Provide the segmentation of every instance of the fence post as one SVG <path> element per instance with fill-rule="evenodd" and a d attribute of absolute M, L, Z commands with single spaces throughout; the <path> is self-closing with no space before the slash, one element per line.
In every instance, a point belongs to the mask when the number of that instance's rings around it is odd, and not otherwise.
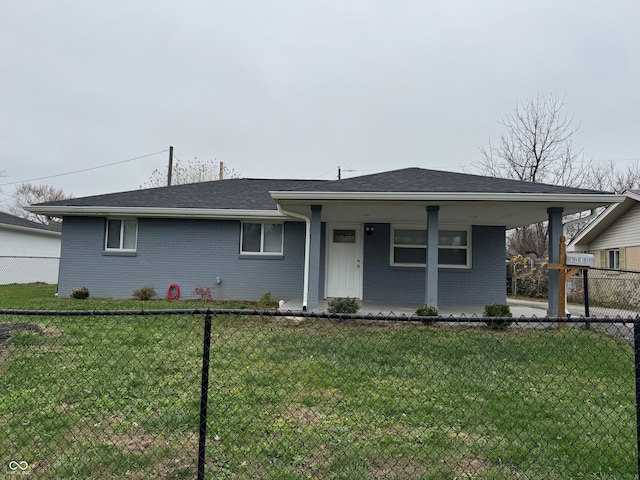
<path fill-rule="evenodd" d="M 209 375 L 210 350 L 211 340 L 211 328 L 212 320 L 210 312 L 208 310 L 205 316 L 202 365 L 201 386 L 200 411 L 199 439 L 198 456 L 198 469 L 197 480 L 204 480 L 205 476 L 206 431 Z"/>
<path fill-rule="evenodd" d="M 583 289 L 585 305 L 585 316 L 587 320 L 586 323 L 586 328 L 589 329 L 590 327 L 590 308 L 589 291 L 588 272 L 588 268 L 583 271 Z"/>
<path fill-rule="evenodd" d="M 636 423 L 638 455 L 637 462 L 638 460 L 638 472 L 640 476 L 640 315 L 635 317 L 633 329 L 634 337 L 635 365 L 635 376 L 636 398 Z"/>

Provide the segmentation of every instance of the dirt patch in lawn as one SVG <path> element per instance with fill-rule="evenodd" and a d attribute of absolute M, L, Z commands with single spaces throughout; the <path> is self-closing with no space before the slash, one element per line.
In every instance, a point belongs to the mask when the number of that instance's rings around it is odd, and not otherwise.
<path fill-rule="evenodd" d="M 370 469 L 371 478 L 378 479 L 391 479 L 418 478 L 428 474 L 428 469 L 426 465 L 412 460 L 406 457 L 402 456 L 401 457 L 391 458 L 376 464 Z"/>
<path fill-rule="evenodd" d="M 14 331 L 30 331 L 38 333 L 43 335 L 43 329 L 39 324 L 33 323 L 20 322 L 18 323 L 6 323 L 0 324 L 0 342 L 6 342 Z"/>

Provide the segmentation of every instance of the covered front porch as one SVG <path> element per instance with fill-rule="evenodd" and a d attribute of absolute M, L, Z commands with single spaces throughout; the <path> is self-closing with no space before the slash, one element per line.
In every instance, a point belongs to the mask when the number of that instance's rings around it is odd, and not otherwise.
<path fill-rule="evenodd" d="M 516 220 L 507 216 L 507 208 L 503 203 L 462 204 L 458 202 L 430 205 L 423 202 L 403 202 L 390 205 L 328 202 L 308 205 L 307 238 L 305 249 L 305 282 L 300 308 L 312 311 L 325 308 L 328 298 L 351 297 L 361 300 L 369 312 L 398 311 L 413 313 L 420 305 L 434 306 L 445 315 L 481 315 L 485 304 L 506 303 L 504 260 L 506 248 L 505 232 Z M 563 208 L 545 206 L 543 220 L 548 221 L 551 241 L 550 262 L 556 262 L 559 254 L 559 239 L 562 234 Z M 558 272 L 551 272 L 549 281 L 550 299 L 545 315 L 557 317 L 557 307 Z M 525 214 L 525 208 L 520 216 L 527 221 L 529 217 L 540 219 L 540 215 Z M 410 240 L 423 235 L 423 240 Z M 483 213 L 484 209 L 494 214 Z"/>
<path fill-rule="evenodd" d="M 441 310 L 459 305 L 471 305 L 475 311 L 487 304 L 506 302 L 504 261 L 506 249 L 505 234 L 506 229 L 544 222 L 549 224 L 549 261 L 556 264 L 559 259 L 559 240 L 563 233 L 563 217 L 619 201 L 615 196 L 601 192 L 464 174 L 412 168 L 311 185 L 308 190 L 270 192 L 281 215 L 306 222 L 306 231 L 302 309 L 317 310 L 328 297 L 354 297 L 374 305 L 391 303 L 432 306 Z M 546 314 L 557 317 L 558 271 L 549 273 L 549 302 Z"/>

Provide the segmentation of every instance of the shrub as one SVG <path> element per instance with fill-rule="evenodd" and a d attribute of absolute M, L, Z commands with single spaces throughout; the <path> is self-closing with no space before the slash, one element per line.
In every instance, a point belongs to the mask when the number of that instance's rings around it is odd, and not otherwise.
<path fill-rule="evenodd" d="M 73 289 L 70 296 L 73 298 L 78 299 L 85 299 L 89 297 L 89 289 L 86 287 L 81 287 L 79 288 Z"/>
<path fill-rule="evenodd" d="M 508 290 L 511 295 L 517 295 L 532 298 L 548 298 L 548 287 L 547 262 L 532 259 L 521 255 L 517 255 L 511 259 L 508 267 L 512 275 L 511 280 L 508 285 Z"/>
<path fill-rule="evenodd" d="M 156 293 L 154 288 L 153 287 L 149 287 L 147 286 L 133 292 L 133 295 L 135 299 L 147 301 L 156 296 Z"/>
<path fill-rule="evenodd" d="M 331 300 L 328 304 L 328 313 L 338 313 L 353 314 L 357 313 L 360 308 L 355 298 L 346 297 L 346 298 L 339 297 Z"/>
<path fill-rule="evenodd" d="M 489 317 L 508 318 L 512 317 L 511 311 L 509 306 L 505 304 L 493 304 L 484 306 L 484 316 Z M 507 320 L 497 320 L 491 319 L 486 322 L 489 328 L 496 329 L 504 329 L 511 325 L 512 322 Z"/>
<path fill-rule="evenodd" d="M 422 317 L 433 317 L 438 316 L 438 310 L 436 307 L 424 305 L 415 311 L 415 315 Z M 421 320 L 425 324 L 432 324 L 434 320 Z"/>
<path fill-rule="evenodd" d="M 438 316 L 438 310 L 436 307 L 424 305 L 416 310 L 415 314 L 418 316 Z"/>
<path fill-rule="evenodd" d="M 197 296 L 198 296 L 200 300 L 204 301 L 205 300 L 210 300 L 212 299 L 212 295 L 211 288 L 208 286 L 204 286 L 198 285 L 191 293 Z"/>
<path fill-rule="evenodd" d="M 272 296 L 270 291 L 265 293 L 260 297 L 258 301 L 258 305 L 263 308 L 270 309 L 277 308 L 279 304 Z"/>

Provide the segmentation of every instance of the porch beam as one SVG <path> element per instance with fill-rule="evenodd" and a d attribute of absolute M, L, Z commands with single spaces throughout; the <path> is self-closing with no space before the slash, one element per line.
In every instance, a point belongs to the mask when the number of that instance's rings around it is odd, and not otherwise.
<path fill-rule="evenodd" d="M 439 206 L 426 206 L 427 216 L 427 240 L 425 290 L 425 305 L 438 308 L 438 269 L 439 217 Z"/>

